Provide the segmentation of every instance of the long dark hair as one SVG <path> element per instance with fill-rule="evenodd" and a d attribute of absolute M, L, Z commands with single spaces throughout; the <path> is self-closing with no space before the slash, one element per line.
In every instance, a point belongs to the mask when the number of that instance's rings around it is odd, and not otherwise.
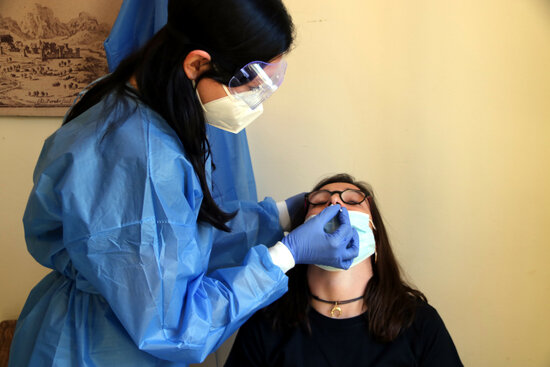
<path fill-rule="evenodd" d="M 327 178 L 318 183 L 312 191 L 317 190 L 326 185 L 341 182 L 355 185 L 366 194 L 372 216 L 372 220 L 375 228 L 374 233 L 377 254 L 376 258 L 371 256 L 373 275 L 368 282 L 364 295 L 364 300 L 368 311 L 365 315 L 368 319 L 369 330 L 375 339 L 381 342 L 388 342 L 394 340 L 403 329 L 411 325 L 414 319 L 418 300 L 427 301 L 426 297 L 419 291 L 413 288 L 402 279 L 400 268 L 391 248 L 390 242 L 373 194 L 369 185 L 363 182 L 358 182 L 351 176 L 347 174 L 338 174 Z M 274 328 L 284 330 L 289 328 L 300 327 L 310 330 L 307 316 L 310 309 L 309 297 L 309 289 L 307 279 L 307 265 L 298 265 L 287 273 L 289 278 L 288 291 L 281 299 L 266 309 L 272 318 Z"/>
<path fill-rule="evenodd" d="M 268 61 L 289 51 L 294 38 L 294 30 L 291 18 L 281 0 L 170 0 L 168 4 L 168 23 L 147 44 L 121 62 L 114 72 L 94 85 L 69 112 L 63 124 L 69 122 L 110 94 L 115 95 L 115 102 L 105 107 L 113 109 L 116 103 L 128 103 L 127 97 L 145 104 L 158 113 L 175 131 L 198 177 L 203 193 L 203 199 L 197 220 L 205 221 L 222 230 L 230 231 L 225 223 L 236 214 L 221 211 L 213 198 L 207 184 L 205 164 L 210 155 L 210 147 L 207 139 L 204 115 L 193 84 L 186 75 L 182 67 L 184 59 L 192 50 L 199 49 L 208 52 L 211 57 L 211 70 L 202 75 L 226 84 L 235 72 L 251 61 Z M 129 87 L 127 83 L 134 76 L 139 90 Z M 117 128 L 114 123 L 107 131 Z M 125 118 L 120 118 L 118 124 L 122 124 Z"/>

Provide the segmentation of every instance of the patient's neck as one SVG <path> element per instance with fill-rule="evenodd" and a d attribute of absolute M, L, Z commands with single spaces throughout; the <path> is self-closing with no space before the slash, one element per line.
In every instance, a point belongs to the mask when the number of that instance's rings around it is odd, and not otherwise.
<path fill-rule="evenodd" d="M 309 288 L 312 294 L 324 300 L 331 301 L 343 301 L 359 297 L 363 295 L 368 282 L 372 276 L 373 272 L 370 258 L 345 271 L 327 271 L 314 265 L 309 265 L 307 273 Z M 366 311 L 366 305 L 362 299 L 351 303 L 340 305 L 341 313 L 338 318 L 350 318 L 361 314 Z M 334 317 L 337 313 L 331 314 L 334 305 L 322 302 L 311 298 L 310 301 L 313 308 L 318 312 L 329 317 Z"/>

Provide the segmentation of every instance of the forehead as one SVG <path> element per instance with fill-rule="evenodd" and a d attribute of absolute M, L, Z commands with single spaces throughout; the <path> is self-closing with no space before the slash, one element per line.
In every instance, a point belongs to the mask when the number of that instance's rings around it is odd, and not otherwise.
<path fill-rule="evenodd" d="M 332 183 L 325 185 L 320 188 L 320 190 L 337 191 L 342 191 L 347 189 L 351 189 L 360 190 L 361 192 L 360 188 L 350 183 L 340 182 L 335 182 L 337 183 Z"/>

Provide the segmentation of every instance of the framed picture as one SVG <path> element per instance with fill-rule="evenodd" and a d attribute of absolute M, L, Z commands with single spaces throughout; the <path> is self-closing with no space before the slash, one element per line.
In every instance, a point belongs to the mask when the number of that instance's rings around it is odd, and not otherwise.
<path fill-rule="evenodd" d="M 122 0 L 70 0 L 7 0 L 0 2 L 0 115 L 51 116 L 63 116 L 71 105 L 81 90 L 94 80 L 108 72 L 107 64 L 103 44 L 117 16 Z"/>

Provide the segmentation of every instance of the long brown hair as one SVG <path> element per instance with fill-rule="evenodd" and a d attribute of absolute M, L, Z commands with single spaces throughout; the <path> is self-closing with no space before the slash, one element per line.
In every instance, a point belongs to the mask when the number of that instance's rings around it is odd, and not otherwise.
<path fill-rule="evenodd" d="M 355 185 L 366 194 L 372 216 L 372 220 L 375 228 L 374 233 L 376 244 L 377 257 L 371 256 L 373 275 L 368 282 L 364 295 L 364 299 L 367 309 L 365 316 L 368 321 L 369 331 L 375 339 L 381 342 L 390 342 L 397 338 L 400 332 L 412 324 L 418 302 L 427 300 L 423 293 L 413 288 L 404 281 L 401 275 L 400 267 L 393 253 L 387 233 L 370 186 L 363 182 L 357 181 L 348 174 L 337 174 L 321 181 L 311 191 L 315 191 L 328 184 L 341 182 Z M 287 273 L 289 278 L 288 291 L 283 297 L 265 310 L 273 320 L 273 327 L 280 330 L 286 330 L 290 328 L 302 327 L 310 331 L 308 316 L 311 307 L 309 300 L 310 296 L 307 280 L 307 265 L 298 265 Z"/>

